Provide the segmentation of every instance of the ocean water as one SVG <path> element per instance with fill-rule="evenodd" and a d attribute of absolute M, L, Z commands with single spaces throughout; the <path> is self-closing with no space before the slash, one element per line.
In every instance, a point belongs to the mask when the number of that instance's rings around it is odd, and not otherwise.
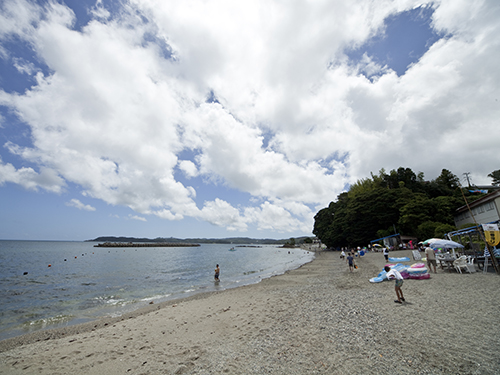
<path fill-rule="evenodd" d="M 265 278 L 281 274 L 288 270 L 297 268 L 313 259 L 314 254 L 298 249 L 285 249 L 274 246 L 250 247 L 235 247 L 236 251 L 229 251 L 230 245 L 206 244 L 196 247 L 96 248 L 94 242 L 8 241 L 0 241 L 0 340 L 39 330 L 76 324 L 111 316 L 118 316 L 145 306 L 152 301 L 156 303 L 204 292 L 220 290 L 256 283 Z M 214 283 L 213 276 L 216 263 L 221 266 L 220 283 Z"/>

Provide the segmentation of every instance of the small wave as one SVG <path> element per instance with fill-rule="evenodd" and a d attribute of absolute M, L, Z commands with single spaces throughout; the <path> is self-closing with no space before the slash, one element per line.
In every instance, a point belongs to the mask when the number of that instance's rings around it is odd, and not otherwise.
<path fill-rule="evenodd" d="M 74 315 L 57 315 L 57 316 L 29 321 L 23 323 L 24 328 L 29 329 L 42 329 L 51 326 L 67 323 L 73 319 L 74 319 Z"/>
<path fill-rule="evenodd" d="M 167 295 L 159 295 L 148 297 L 146 297 L 140 300 L 140 301 L 145 302 L 156 300 L 160 300 L 166 298 L 167 298 L 171 295 L 169 294 L 165 294 Z"/>
<path fill-rule="evenodd" d="M 110 305 L 114 306 L 119 305 L 126 303 L 127 302 L 123 299 L 119 297 L 115 296 L 111 295 L 113 296 L 102 296 L 94 297 L 94 301 L 98 304 L 103 304 Z"/>
<path fill-rule="evenodd" d="M 26 283 L 27 284 L 37 284 L 44 285 L 48 283 L 36 280 L 30 279 L 31 280 L 27 280 Z"/>

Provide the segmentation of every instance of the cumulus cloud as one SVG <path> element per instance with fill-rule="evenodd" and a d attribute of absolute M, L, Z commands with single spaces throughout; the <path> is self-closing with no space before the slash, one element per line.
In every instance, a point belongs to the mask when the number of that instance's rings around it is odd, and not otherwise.
<path fill-rule="evenodd" d="M 68 202 L 66 202 L 66 205 L 70 207 L 74 207 L 81 210 L 91 211 L 95 211 L 97 209 L 90 205 L 86 205 L 81 202 L 80 200 L 76 199 L 72 199 Z"/>
<path fill-rule="evenodd" d="M 147 222 L 147 219 L 143 217 L 136 215 L 129 215 L 128 218 L 132 220 L 143 221 L 143 222 Z"/>
<path fill-rule="evenodd" d="M 26 167 L 0 162 L 0 183 L 12 182 L 34 190 L 40 188 L 58 193 L 69 183 L 80 186 L 83 194 L 112 204 L 129 207 L 141 215 L 154 215 L 171 221 L 191 217 L 237 232 L 253 227 L 263 230 L 310 233 L 314 212 L 331 201 L 350 184 L 382 169 L 409 167 L 434 179 L 444 167 L 456 173 L 471 172 L 475 182 L 488 182 L 486 175 L 498 167 L 500 76 L 496 65 L 499 59 L 499 5 L 494 1 L 423 1 L 434 8 L 431 25 L 442 37 L 400 77 L 387 66 L 380 66 L 366 53 L 359 62 L 349 61 L 346 50 L 361 46 L 384 32 L 384 19 L 419 6 L 422 1 L 293 2 L 266 1 L 236 2 L 227 0 L 179 2 L 152 0 L 132 0 L 115 13 L 99 0 L 90 10 L 91 21 L 79 30 L 74 30 L 75 14 L 66 5 L 50 1 L 42 6 L 22 0 L 6 0 L 0 13 L 0 43 L 15 36 L 31 47 L 38 61 L 23 61 L 2 45 L 0 55 L 23 73 L 35 74 L 35 85 L 22 94 L 0 90 L 0 105 L 10 109 L 31 129 L 32 146 L 6 142 L 6 149 L 34 167 Z M 220 192 L 199 194 L 206 187 Z M 229 191 L 239 192 L 238 198 L 224 195 Z"/>
<path fill-rule="evenodd" d="M 17 169 L 10 163 L 3 163 L 0 157 L 0 186 L 4 185 L 6 182 L 18 184 L 29 190 L 38 191 L 40 188 L 49 192 L 56 193 L 61 193 L 65 186 L 65 180 L 59 176 L 55 170 L 45 167 L 41 167 L 39 172 L 37 172 L 32 168 L 23 167 Z"/>

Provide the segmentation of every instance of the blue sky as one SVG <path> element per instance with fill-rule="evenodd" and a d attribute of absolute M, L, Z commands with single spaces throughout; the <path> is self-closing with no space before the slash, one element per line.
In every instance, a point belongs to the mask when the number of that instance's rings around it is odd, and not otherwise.
<path fill-rule="evenodd" d="M 499 103 L 500 5 L 495 1 L 306 1 L 293 2 L 267 1 L 236 2 L 225 0 L 180 2 L 159 0 L 97 1 L 42 1 L 4 0 L 0 7 L 0 239 L 83 240 L 105 235 L 147 237 L 221 237 L 286 238 L 311 235 L 315 213 L 337 197 L 350 184 L 379 171 L 407 167 L 433 180 L 445 167 L 461 178 L 467 171 L 475 184 L 490 184 L 489 173 L 500 168 L 498 149 L 500 108 Z"/>

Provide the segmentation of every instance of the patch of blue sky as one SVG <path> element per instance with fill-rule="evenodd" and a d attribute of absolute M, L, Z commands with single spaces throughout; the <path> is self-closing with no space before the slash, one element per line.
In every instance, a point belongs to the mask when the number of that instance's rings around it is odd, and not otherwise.
<path fill-rule="evenodd" d="M 211 89 L 206 98 L 205 103 L 215 103 L 220 104 L 214 91 L 212 90 Z"/>
<path fill-rule="evenodd" d="M 10 110 L 4 106 L 0 106 L 1 125 L 0 126 L 0 154 L 3 163 L 11 163 L 18 168 L 22 166 L 26 167 L 35 166 L 25 160 L 20 156 L 10 151 L 5 145 L 9 142 L 20 147 L 33 147 L 31 132 L 31 128 L 27 125 L 19 120 L 15 114 Z"/>
<path fill-rule="evenodd" d="M 385 21 L 385 27 L 382 33 L 376 35 L 358 48 L 345 52 L 353 64 L 357 64 L 361 62 L 365 54 L 374 62 L 381 66 L 394 70 L 399 76 L 403 75 L 411 64 L 416 63 L 434 43 L 444 36 L 437 33 L 432 27 L 431 23 L 434 10 L 431 6 L 423 6 L 411 10 L 399 13 L 389 17 Z M 370 79 L 370 72 L 362 72 Z"/>
<path fill-rule="evenodd" d="M 111 235 L 133 235 L 138 226 L 147 226 L 151 217 L 145 216 L 146 221 L 137 220 L 137 217 L 144 217 L 125 206 L 112 206 L 101 200 L 83 196 L 79 187 L 69 184 L 67 189 L 61 194 L 53 194 L 40 189 L 36 192 L 29 191 L 16 184 L 6 183 L 2 188 L 4 194 L 0 194 L 0 206 L 4 208 L 0 213 L 0 220 L 3 224 L 0 230 L 0 238 L 4 239 L 61 240 L 85 240 L 100 236 Z M 77 199 L 83 205 L 95 208 L 95 210 L 87 210 L 76 207 L 71 203 L 71 199 Z"/>
<path fill-rule="evenodd" d="M 63 2 L 66 6 L 72 10 L 75 15 L 74 25 L 72 25 L 74 30 L 81 31 L 93 18 L 93 17 L 90 11 L 91 7 L 95 5 L 96 1 L 78 0 L 64 0 Z M 47 3 L 44 0 L 43 3 Z"/>
<path fill-rule="evenodd" d="M 171 46 L 167 44 L 163 38 L 159 38 L 155 33 L 151 32 L 146 32 L 143 37 L 143 46 L 145 47 L 150 44 L 154 44 L 157 47 L 160 54 L 164 59 L 169 60 L 176 60 L 172 50 Z"/>
<path fill-rule="evenodd" d="M 265 127 L 261 127 L 262 144 L 262 148 L 265 150 L 272 150 L 272 142 L 274 138 L 275 134 L 269 130 L 265 130 L 267 129 Z"/>
<path fill-rule="evenodd" d="M 74 24 L 72 25 L 74 30 L 78 31 L 82 31 L 85 26 L 91 21 L 95 18 L 95 16 L 92 11 L 96 10 L 96 6 L 98 2 L 95 0 L 64 0 L 63 3 L 74 12 L 75 18 Z M 114 16 L 118 16 L 123 8 L 123 0 L 102 0 L 100 7 L 104 9 L 109 12 L 110 18 L 114 18 Z M 39 1 L 39 3 L 47 3 L 47 1 Z"/>
<path fill-rule="evenodd" d="M 41 72 L 45 75 L 49 74 L 49 68 L 42 62 L 40 62 L 35 52 L 28 43 L 16 36 L 12 35 L 7 39 L 2 41 L 2 46 L 9 54 L 3 57 L 0 54 L 0 87 L 7 93 L 17 93 L 22 94 L 36 84 L 35 76 L 37 72 Z"/>
<path fill-rule="evenodd" d="M 326 169 L 329 173 L 333 173 L 335 172 L 335 168 L 334 166 L 340 164 L 338 163 L 345 165 L 348 161 L 348 154 L 340 155 L 339 152 L 335 151 L 335 152 L 331 154 L 325 158 L 315 160 L 321 167 Z"/>
<path fill-rule="evenodd" d="M 242 204 L 247 205 L 252 199 L 251 194 L 239 190 L 228 185 L 227 182 L 219 178 L 212 176 L 199 175 L 192 177 L 188 176 L 177 166 L 175 176 L 176 180 L 186 186 L 190 186 L 195 189 L 197 195 L 193 199 L 196 203 L 198 208 L 203 208 L 204 203 L 208 201 L 213 201 L 217 198 L 228 202 L 234 207 L 237 207 Z M 198 152 L 195 150 L 186 149 L 178 155 L 179 161 L 186 160 L 196 163 L 195 159 Z"/>

